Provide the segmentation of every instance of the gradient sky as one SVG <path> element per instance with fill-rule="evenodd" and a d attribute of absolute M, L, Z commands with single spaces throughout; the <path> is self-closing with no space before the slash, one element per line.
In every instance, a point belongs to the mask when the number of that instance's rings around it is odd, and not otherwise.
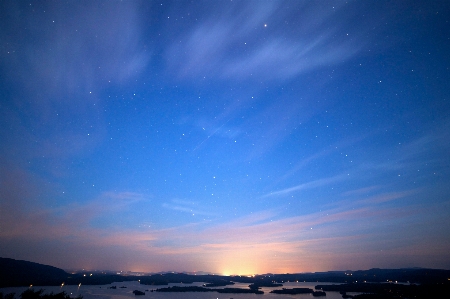
<path fill-rule="evenodd" d="M 224 274 L 274 273 L 379 268 L 415 267 L 450 268 L 450 1 L 215 1 L 0 1 L 0 256 L 33 261 L 68 269 L 101 269 L 141 271 L 207 271 Z"/>

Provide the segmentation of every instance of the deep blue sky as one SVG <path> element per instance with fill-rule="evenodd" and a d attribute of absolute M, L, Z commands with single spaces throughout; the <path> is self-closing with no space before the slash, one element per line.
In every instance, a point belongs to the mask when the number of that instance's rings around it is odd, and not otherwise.
<path fill-rule="evenodd" d="M 0 256 L 34 261 L 64 268 L 107 269 L 141 271 L 207 271 L 226 274 L 240 274 L 407 267 L 450 268 L 450 1 L 191 1 L 1 1 L 0 18 Z"/>

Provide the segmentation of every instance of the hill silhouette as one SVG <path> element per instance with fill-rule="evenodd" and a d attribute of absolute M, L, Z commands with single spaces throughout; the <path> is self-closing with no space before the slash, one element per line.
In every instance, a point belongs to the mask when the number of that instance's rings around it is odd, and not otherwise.
<path fill-rule="evenodd" d="M 32 284 L 35 285 L 58 285 L 65 281 L 68 278 L 69 274 L 63 270 L 55 267 L 32 262 L 7 258 L 0 258 L 0 287 L 27 286 Z"/>

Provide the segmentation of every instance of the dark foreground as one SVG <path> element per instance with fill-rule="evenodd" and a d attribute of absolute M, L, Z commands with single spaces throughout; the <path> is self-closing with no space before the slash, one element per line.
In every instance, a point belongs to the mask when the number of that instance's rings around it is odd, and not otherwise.
<path fill-rule="evenodd" d="M 309 289 L 284 289 L 270 291 L 276 294 L 291 294 L 310 293 L 314 296 L 324 296 L 327 291 L 336 291 L 341 293 L 343 298 L 371 299 L 384 298 L 388 299 L 395 298 L 450 298 L 450 270 L 412 268 L 406 269 L 375 269 L 356 271 L 337 271 L 310 273 L 286 274 L 268 274 L 251 276 L 191 275 L 180 273 L 169 273 L 140 276 L 128 276 L 96 272 L 91 276 L 91 272 L 68 273 L 61 269 L 36 263 L 0 258 L 0 287 L 32 286 L 58 286 L 62 284 L 69 285 L 103 285 L 115 282 L 134 281 L 139 280 L 142 285 L 167 285 L 171 283 L 179 283 L 190 284 L 194 282 L 204 282 L 203 287 L 195 286 L 171 287 L 157 289 L 156 292 L 204 292 L 264 294 L 260 287 L 280 287 L 286 282 L 304 281 L 309 282 L 335 282 L 340 284 L 332 285 L 316 285 L 315 290 Z M 70 299 L 65 293 L 46 295 L 28 292 L 21 295 L 20 299 Z M 231 287 L 235 282 L 248 283 L 250 287 L 244 289 Z M 0 299 L 13 299 L 14 295 L 2 294 L 0 288 Z M 350 292 L 359 292 L 365 294 L 353 296 L 346 294 Z M 224 287 L 219 289 L 211 289 L 211 287 Z"/>
<path fill-rule="evenodd" d="M 365 283 L 355 283 L 335 285 L 318 285 L 314 288 L 326 291 L 339 291 L 343 296 L 343 298 L 371 299 L 411 298 L 450 298 L 450 282 L 432 284 L 434 283 L 416 284 L 381 283 Z M 347 292 L 360 292 L 365 294 L 354 296 L 347 295 Z"/>

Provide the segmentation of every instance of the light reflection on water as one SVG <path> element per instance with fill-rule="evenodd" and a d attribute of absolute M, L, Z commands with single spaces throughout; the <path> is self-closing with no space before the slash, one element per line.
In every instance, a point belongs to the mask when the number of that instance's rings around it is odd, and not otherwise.
<path fill-rule="evenodd" d="M 283 287 L 270 288 L 266 286 L 260 289 L 265 292 L 263 295 L 251 294 L 223 294 L 212 292 L 203 293 L 199 292 L 171 293 L 150 292 L 159 288 L 169 287 L 166 285 L 162 286 L 141 284 L 137 281 L 127 282 L 117 282 L 107 285 L 81 285 L 79 288 L 78 285 L 66 285 L 62 287 L 56 286 L 37 286 L 32 288 L 35 290 L 44 289 L 46 293 L 58 293 L 64 291 L 74 298 L 80 295 L 85 299 L 176 299 L 180 298 L 193 299 L 289 299 L 310 299 L 314 298 L 337 299 L 341 299 L 342 295 L 337 292 L 326 292 L 326 297 L 314 297 L 310 294 L 285 295 L 277 294 L 271 294 L 270 291 L 274 289 L 289 288 L 293 288 L 297 287 L 314 289 L 315 285 L 322 284 L 332 284 L 334 283 L 314 282 L 291 282 L 283 283 Z M 0 292 L 4 295 L 11 293 L 15 293 L 15 298 L 19 299 L 21 293 L 27 289 L 27 287 L 16 287 L 14 288 L 0 288 Z M 168 286 L 202 286 L 202 281 L 190 284 L 172 283 Z M 226 287 L 241 288 L 248 288 L 249 283 L 238 283 Z M 145 292 L 145 296 L 136 296 L 131 292 L 138 290 Z M 110 289 L 111 286 L 116 286 L 116 289 Z M 119 288 L 123 286 L 127 288 Z"/>

